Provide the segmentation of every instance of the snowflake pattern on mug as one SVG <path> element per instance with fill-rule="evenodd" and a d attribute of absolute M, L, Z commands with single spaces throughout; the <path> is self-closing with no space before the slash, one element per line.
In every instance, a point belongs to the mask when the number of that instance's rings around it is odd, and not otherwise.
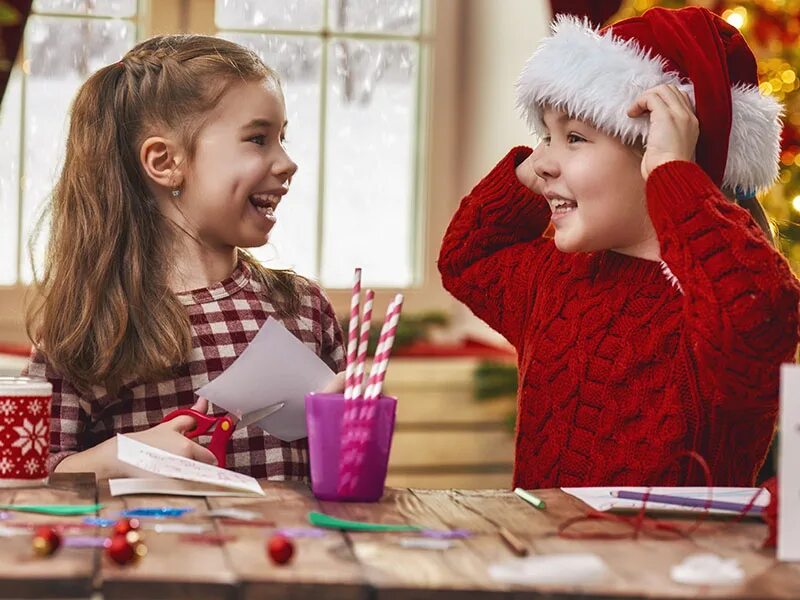
<path fill-rule="evenodd" d="M 0 488 L 3 480 L 41 480 L 47 476 L 47 458 L 49 454 L 49 444 L 50 398 L 38 395 L 0 397 Z"/>
<path fill-rule="evenodd" d="M 21 448 L 21 453 L 24 457 L 30 450 L 34 450 L 37 454 L 42 454 L 46 446 L 46 441 L 44 438 L 47 428 L 43 419 L 32 422 L 24 418 L 22 427 L 13 427 L 19 437 L 13 444 L 13 447 L 17 447 Z"/>

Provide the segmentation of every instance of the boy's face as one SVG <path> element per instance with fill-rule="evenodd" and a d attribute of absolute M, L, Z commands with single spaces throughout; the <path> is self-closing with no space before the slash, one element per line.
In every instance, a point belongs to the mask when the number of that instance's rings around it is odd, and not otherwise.
<path fill-rule="evenodd" d="M 555 231 L 554 241 L 558 249 L 564 252 L 582 252 L 610 250 L 643 258 L 658 259 L 658 241 L 648 213 L 645 198 L 645 182 L 641 174 L 641 156 L 618 139 L 601 132 L 585 122 L 572 119 L 564 112 L 556 109 L 547 108 L 542 112 L 547 134 L 534 153 L 534 170 L 543 180 L 542 189 L 552 211 L 552 221 Z"/>
<path fill-rule="evenodd" d="M 197 236 L 212 248 L 254 247 L 266 244 L 270 231 L 276 222 L 275 212 L 288 188 L 297 166 L 288 156 L 284 144 L 286 121 L 283 95 L 278 85 L 270 81 L 241 83 L 230 88 L 222 98 L 198 137 L 195 154 L 190 164 L 180 202 L 182 211 Z"/>

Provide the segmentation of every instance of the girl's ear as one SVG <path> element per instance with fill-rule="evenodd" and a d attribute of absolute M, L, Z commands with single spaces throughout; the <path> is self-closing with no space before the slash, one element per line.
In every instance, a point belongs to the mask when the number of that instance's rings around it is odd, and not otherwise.
<path fill-rule="evenodd" d="M 140 159 L 144 172 L 149 180 L 168 191 L 182 186 L 185 173 L 185 155 L 181 147 L 170 139 L 158 136 L 146 138 L 140 149 Z"/>

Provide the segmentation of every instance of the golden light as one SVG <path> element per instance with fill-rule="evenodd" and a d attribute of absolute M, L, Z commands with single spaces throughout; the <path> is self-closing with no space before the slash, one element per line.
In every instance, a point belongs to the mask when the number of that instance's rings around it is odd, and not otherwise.
<path fill-rule="evenodd" d="M 781 75 L 781 78 L 785 84 L 790 84 L 794 83 L 796 79 L 796 75 L 794 71 L 790 69 L 786 69 Z"/>
<path fill-rule="evenodd" d="M 768 82 L 764 82 L 759 85 L 759 86 L 761 93 L 765 95 L 769 95 L 772 94 L 773 90 L 772 85 Z"/>
<path fill-rule="evenodd" d="M 727 10 L 723 12 L 722 17 L 731 25 L 738 29 L 744 27 L 747 21 L 747 10 L 743 7 L 736 7 L 736 8 Z"/>
<path fill-rule="evenodd" d="M 795 211 L 800 213 L 800 194 L 799 194 L 793 198 L 791 202 L 792 207 Z"/>

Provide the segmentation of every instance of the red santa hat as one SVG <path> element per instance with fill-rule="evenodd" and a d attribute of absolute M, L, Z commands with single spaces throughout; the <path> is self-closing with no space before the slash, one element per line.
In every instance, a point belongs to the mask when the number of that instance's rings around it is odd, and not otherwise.
<path fill-rule="evenodd" d="M 559 109 L 629 143 L 648 140 L 649 116 L 629 118 L 626 110 L 643 91 L 661 84 L 672 84 L 689 94 L 701 127 L 696 149 L 696 161 L 718 185 L 729 190 L 754 191 L 772 186 L 777 176 L 780 146 L 782 106 L 774 99 L 759 92 L 755 57 L 738 30 L 705 8 L 689 7 L 677 10 L 652 8 L 641 16 L 624 20 L 600 30 L 575 17 L 559 15 L 552 25 L 552 35 L 544 39 L 524 67 L 517 84 L 517 102 L 529 124 L 537 133 L 542 134 L 542 106 L 548 105 Z"/>

